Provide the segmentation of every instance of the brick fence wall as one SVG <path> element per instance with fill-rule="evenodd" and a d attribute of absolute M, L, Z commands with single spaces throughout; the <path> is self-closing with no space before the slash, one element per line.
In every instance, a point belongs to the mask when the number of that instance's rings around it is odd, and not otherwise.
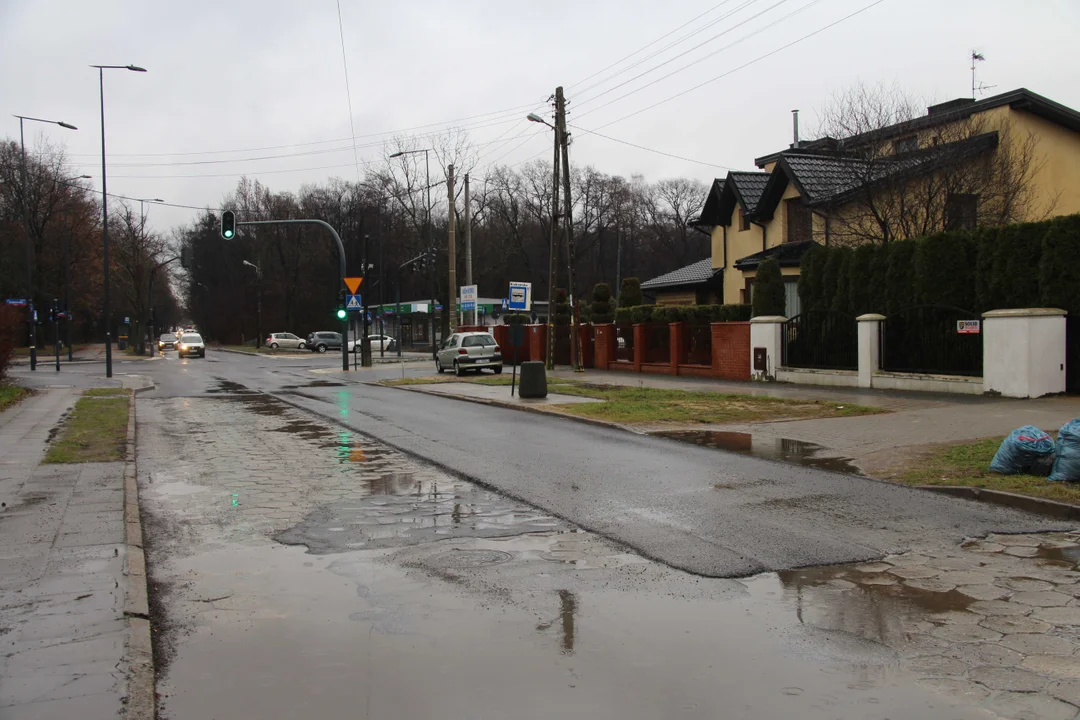
<path fill-rule="evenodd" d="M 713 373 L 715 377 L 732 380 L 749 380 L 751 376 L 750 347 L 750 323 L 746 322 L 712 323 L 712 339 Z"/>

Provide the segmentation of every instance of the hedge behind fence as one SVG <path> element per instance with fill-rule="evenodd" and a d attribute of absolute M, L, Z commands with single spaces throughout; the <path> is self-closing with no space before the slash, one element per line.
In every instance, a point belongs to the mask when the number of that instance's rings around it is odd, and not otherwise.
<path fill-rule="evenodd" d="M 1080 315 L 1080 215 L 1070 215 L 1048 221 L 966 231 L 944 232 L 916 240 L 847 248 L 813 247 L 803 258 L 799 287 L 803 310 L 829 309 L 856 315 L 873 312 L 887 315 L 914 305 L 949 305 L 979 313 L 995 309 L 1034 307 L 1056 307 Z"/>
<path fill-rule="evenodd" d="M 664 305 L 644 305 L 616 309 L 616 324 L 623 324 L 655 322 L 663 323 L 682 322 L 701 324 L 716 322 L 749 321 L 752 314 L 750 305 L 732 304 L 728 305 L 700 305 L 686 306 Z"/>

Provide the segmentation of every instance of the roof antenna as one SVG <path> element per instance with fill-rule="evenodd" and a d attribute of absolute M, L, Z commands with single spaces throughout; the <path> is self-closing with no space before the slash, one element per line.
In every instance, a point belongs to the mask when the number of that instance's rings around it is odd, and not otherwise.
<path fill-rule="evenodd" d="M 972 99 L 976 100 L 976 93 L 983 93 L 987 90 L 996 87 L 996 85 L 988 85 L 982 82 L 976 83 L 976 63 L 984 61 L 986 59 L 984 55 L 973 49 L 971 55 L 971 59 L 972 63 L 971 68 L 972 79 L 971 86 Z"/>
<path fill-rule="evenodd" d="M 799 112 L 798 108 L 791 111 L 793 116 L 793 136 L 794 140 L 792 148 L 799 149 L 800 145 L 799 130 L 798 118 Z"/>

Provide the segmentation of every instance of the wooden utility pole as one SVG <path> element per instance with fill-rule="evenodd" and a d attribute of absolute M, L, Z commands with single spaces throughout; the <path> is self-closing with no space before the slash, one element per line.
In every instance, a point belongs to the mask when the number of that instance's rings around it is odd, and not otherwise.
<path fill-rule="evenodd" d="M 467 172 L 464 177 L 464 219 L 465 271 L 465 285 L 470 287 L 473 283 L 472 262 L 471 227 L 471 213 L 470 182 L 469 175 Z M 472 325 L 478 324 L 478 309 L 474 309 L 469 319 Z"/>
<path fill-rule="evenodd" d="M 456 220 L 454 167 L 452 163 L 448 167 L 448 187 L 449 209 L 448 236 L 448 260 L 449 278 L 448 307 L 449 329 L 450 333 L 455 332 L 457 321 L 456 299 L 458 291 L 456 276 L 456 255 L 455 240 Z"/>
<path fill-rule="evenodd" d="M 577 328 L 579 319 L 578 306 L 575 296 L 575 256 L 572 220 L 572 204 L 568 150 L 569 134 L 566 129 L 565 100 L 560 86 L 556 98 L 557 107 L 556 128 L 561 140 L 561 152 L 564 198 L 563 228 L 566 240 L 568 273 L 568 296 L 571 312 L 571 364 L 575 372 L 583 371 Z"/>
<path fill-rule="evenodd" d="M 558 245 L 559 190 L 560 186 L 560 160 L 561 140 L 558 121 L 554 128 L 554 143 L 551 218 L 549 258 L 550 259 L 548 293 L 548 304 L 547 363 L 547 370 L 555 370 L 555 326 L 554 322 L 555 306 L 555 290 L 557 282 Z M 555 97 L 556 116 L 560 115 L 563 104 L 563 87 L 556 88 Z"/>

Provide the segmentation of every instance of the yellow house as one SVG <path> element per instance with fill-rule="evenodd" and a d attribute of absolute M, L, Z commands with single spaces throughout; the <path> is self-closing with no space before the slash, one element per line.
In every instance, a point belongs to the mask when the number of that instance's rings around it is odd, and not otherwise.
<path fill-rule="evenodd" d="M 701 262 L 643 283 L 641 288 L 661 302 L 683 302 L 721 295 L 724 303 L 749 303 L 758 264 L 769 257 L 778 260 L 785 280 L 788 318 L 800 313 L 797 283 L 802 257 L 813 243 L 852 245 L 916 237 L 944 230 L 1012 223 L 1080 212 L 1080 113 L 1027 90 L 1021 89 L 981 100 L 958 99 L 929 107 L 925 116 L 843 139 L 826 138 L 793 144 L 788 149 L 755 159 L 758 172 L 732 172 L 715 182 L 694 226 L 711 235 L 711 263 Z"/>

